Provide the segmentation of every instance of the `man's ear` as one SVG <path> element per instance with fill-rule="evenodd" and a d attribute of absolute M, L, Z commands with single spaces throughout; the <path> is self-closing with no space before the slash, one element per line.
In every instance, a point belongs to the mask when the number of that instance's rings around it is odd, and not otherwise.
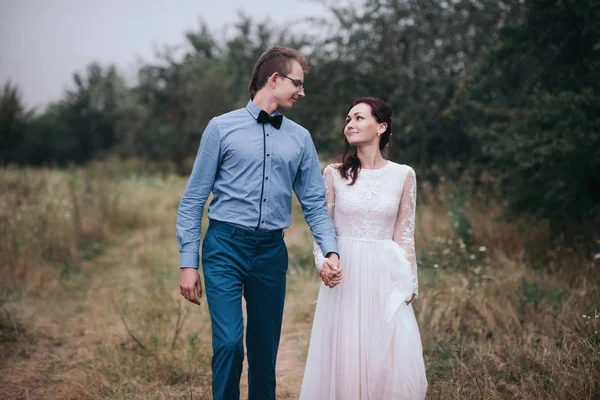
<path fill-rule="evenodd" d="M 270 75 L 267 79 L 267 85 L 268 85 L 273 89 L 275 89 L 277 84 L 277 78 L 279 77 L 279 73 L 275 72 L 274 73 Z"/>

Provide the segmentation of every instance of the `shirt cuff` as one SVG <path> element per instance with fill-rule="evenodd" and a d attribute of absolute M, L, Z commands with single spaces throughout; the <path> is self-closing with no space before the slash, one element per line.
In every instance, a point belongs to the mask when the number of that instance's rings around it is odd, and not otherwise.
<path fill-rule="evenodd" d="M 321 247 L 322 252 L 324 255 L 328 255 L 330 253 L 337 253 L 339 258 L 339 252 L 336 238 L 331 238 L 333 239 L 324 239 L 324 240 Z"/>
<path fill-rule="evenodd" d="M 182 253 L 184 252 L 180 253 L 180 268 L 193 268 L 198 269 L 199 267 L 199 257 L 198 253 Z"/>

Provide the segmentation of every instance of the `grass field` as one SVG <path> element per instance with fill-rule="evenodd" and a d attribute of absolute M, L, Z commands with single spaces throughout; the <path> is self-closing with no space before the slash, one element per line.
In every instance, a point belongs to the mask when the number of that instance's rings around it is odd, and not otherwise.
<path fill-rule="evenodd" d="M 210 399 L 210 323 L 205 302 L 199 308 L 180 299 L 178 256 L 174 231 L 176 211 L 186 180 L 169 175 L 142 173 L 128 165 L 105 163 L 69 170 L 0 169 L 0 398 L 13 399 Z M 598 251 L 553 247 L 547 227 L 522 220 L 507 222 L 498 203 L 447 184 L 436 189 L 421 181 L 416 230 L 419 259 L 420 297 L 414 304 L 422 336 L 429 385 L 428 399 L 600 399 L 600 255 Z M 291 255 L 282 339 L 278 362 L 278 399 L 298 398 L 319 282 L 312 260 L 312 238 L 296 205 L 292 224 L 285 237 Z M 247 391 L 244 374 L 241 388 Z M 599 242 L 582 248 L 599 247 Z"/>

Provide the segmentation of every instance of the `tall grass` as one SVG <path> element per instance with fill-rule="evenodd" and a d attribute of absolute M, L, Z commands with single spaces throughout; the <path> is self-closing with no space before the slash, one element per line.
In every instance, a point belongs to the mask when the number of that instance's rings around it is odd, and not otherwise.
<path fill-rule="evenodd" d="M 178 290 L 177 250 L 174 241 L 175 211 L 186 181 L 166 176 L 141 174 L 116 164 L 101 164 L 65 171 L 0 169 L 0 251 L 3 282 L 0 293 L 0 354 L 5 360 L 0 380 L 0 391 L 22 396 L 26 388 L 33 398 L 177 399 L 181 398 L 210 399 L 210 321 L 205 303 L 200 308 L 181 301 Z M 416 229 L 419 265 L 420 295 L 414 304 L 423 342 L 431 399 L 600 399 L 600 317 L 600 252 L 585 250 L 595 245 L 557 250 L 547 227 L 525 219 L 507 222 L 500 202 L 450 183 L 435 188 L 421 182 Z M 295 203 L 292 225 L 285 236 L 291 256 L 279 368 L 279 398 L 292 399 L 298 396 L 319 283 L 312 261 L 312 238 Z M 13 295 L 19 289 L 26 294 Z"/>
<path fill-rule="evenodd" d="M 77 399 L 94 398 L 176 398 L 193 393 L 195 399 L 210 398 L 210 327 L 205 304 L 202 308 L 191 307 L 177 295 L 178 280 L 177 253 L 174 243 L 174 214 L 185 182 L 177 178 L 109 162 L 61 171 L 41 169 L 0 169 L 0 216 L 2 223 L 0 246 L 2 282 L 0 289 L 0 357 L 5 360 L 0 380 L 0 392 L 23 395 L 25 388 L 33 398 Z M 62 355 L 59 360 L 47 360 L 58 350 Z"/>
<path fill-rule="evenodd" d="M 414 303 L 422 338 L 429 384 L 428 399 L 600 399 L 600 254 L 581 250 L 595 246 L 580 246 L 579 250 L 559 251 L 551 245 L 551 235 L 547 225 L 533 224 L 526 218 L 506 222 L 500 202 L 449 183 L 437 188 L 422 182 L 417 217 L 416 234 L 419 266 L 420 296 Z M 310 236 L 306 228 L 298 223 L 294 238 L 305 236 L 304 247 L 299 239 L 291 257 L 290 286 L 286 306 L 291 312 L 293 324 L 305 333 L 300 336 L 303 347 L 299 357 L 305 357 L 315 304 L 318 282 L 312 269 L 311 248 L 307 243 Z M 542 267 L 537 254 L 545 254 Z"/>
<path fill-rule="evenodd" d="M 0 243 L 1 275 L 10 282 L 23 283 L 31 287 L 50 281 L 57 270 L 66 273 L 77 265 L 81 258 L 91 258 L 103 247 L 97 244 L 113 240 L 115 233 L 126 229 L 133 230 L 152 222 L 151 218 L 131 203 L 135 201 L 126 178 L 113 176 L 107 165 L 97 165 L 82 169 L 75 169 L 64 171 L 51 171 L 40 169 L 0 169 Z"/>
<path fill-rule="evenodd" d="M 547 226 L 522 219 L 508 223 L 502 219 L 503 211 L 498 202 L 479 199 L 472 194 L 467 197 L 471 206 L 466 209 L 452 198 L 458 192 L 448 186 L 428 194 L 429 203 L 420 206 L 417 226 L 419 249 L 421 295 L 415 306 L 421 331 L 430 385 L 430 397 L 441 399 L 600 399 L 600 319 L 600 286 L 599 282 L 600 262 L 593 252 L 580 251 L 562 252 L 551 248 L 551 236 Z M 543 267 L 535 255 L 545 254 Z M 583 249 L 594 246 L 579 246 Z"/>

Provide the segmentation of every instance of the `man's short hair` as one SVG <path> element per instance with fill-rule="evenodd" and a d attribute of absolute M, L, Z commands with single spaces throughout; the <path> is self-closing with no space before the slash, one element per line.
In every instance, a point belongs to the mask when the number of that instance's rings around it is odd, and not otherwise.
<path fill-rule="evenodd" d="M 256 93 L 265 86 L 268 77 L 277 72 L 282 75 L 286 75 L 290 73 L 292 68 L 292 61 L 297 61 L 300 65 L 305 73 L 309 71 L 311 67 L 310 61 L 296 50 L 288 47 L 276 46 L 264 52 L 259 58 L 254 67 L 248 88 L 251 100 L 255 97 Z"/>

